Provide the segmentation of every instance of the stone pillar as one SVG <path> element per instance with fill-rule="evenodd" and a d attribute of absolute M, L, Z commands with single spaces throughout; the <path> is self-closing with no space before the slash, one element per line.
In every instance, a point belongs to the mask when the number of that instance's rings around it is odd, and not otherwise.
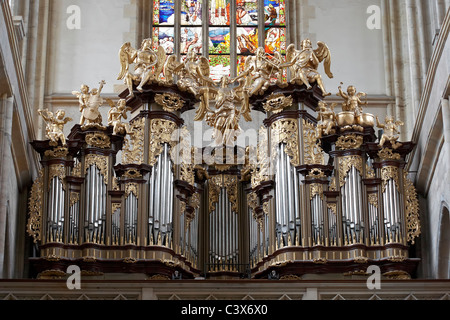
<path fill-rule="evenodd" d="M 8 222 L 7 219 L 10 188 L 8 184 L 11 177 L 10 167 L 11 159 L 11 133 L 12 127 L 13 105 L 14 101 L 12 97 L 8 98 L 6 94 L 3 94 L 0 99 L 0 159 L 1 163 L 0 170 L 0 278 L 8 278 L 6 263 L 7 265 L 9 263 L 8 258 L 6 255 L 7 251 L 6 244 L 7 246 L 6 235 L 9 231 L 7 227 Z"/>
<path fill-rule="evenodd" d="M 444 141 L 447 146 L 447 148 L 449 151 L 447 156 L 448 156 L 450 160 L 450 106 L 449 99 L 443 99 L 441 100 L 442 112 L 443 128 L 444 132 Z"/>

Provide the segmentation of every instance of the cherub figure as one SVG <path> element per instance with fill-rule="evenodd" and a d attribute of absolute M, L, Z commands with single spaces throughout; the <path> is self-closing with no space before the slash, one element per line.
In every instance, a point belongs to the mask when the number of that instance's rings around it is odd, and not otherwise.
<path fill-rule="evenodd" d="M 124 134 L 129 131 L 128 125 L 122 122 L 122 119 L 127 119 L 127 112 L 132 110 L 128 106 L 127 108 L 125 99 L 119 99 L 116 107 L 111 99 L 107 99 L 107 101 L 111 107 L 108 113 L 108 125 L 113 126 L 113 135 Z"/>
<path fill-rule="evenodd" d="M 152 39 L 144 39 L 141 44 L 141 48 L 137 50 L 131 47 L 129 42 L 125 43 L 120 49 L 119 56 L 121 66 L 121 70 L 118 76 L 118 81 L 123 79 L 128 88 L 130 97 L 134 97 L 133 86 L 134 83 L 138 84 L 136 89 L 142 92 L 143 90 L 143 86 L 150 81 L 159 80 L 162 71 L 166 60 L 166 53 L 163 47 L 160 45 L 156 51 L 152 50 Z M 135 65 L 134 72 L 129 71 L 129 66 L 134 63 Z"/>
<path fill-rule="evenodd" d="M 347 89 L 347 94 L 343 91 L 341 86 L 338 87 L 339 91 L 340 92 L 336 95 L 341 97 L 345 100 L 342 104 L 342 111 L 351 111 L 355 113 L 355 116 L 359 116 L 362 112 L 363 111 L 361 106 L 363 105 L 367 105 L 368 103 L 367 101 L 363 101 L 362 102 L 361 97 L 365 97 L 367 95 L 363 92 L 361 92 L 357 93 L 355 86 L 350 85 Z"/>
<path fill-rule="evenodd" d="M 381 138 L 378 146 L 382 148 L 387 141 L 388 141 L 392 144 L 391 145 L 394 150 L 403 145 L 397 141 L 399 138 L 400 131 L 398 129 L 399 126 L 403 126 L 405 124 L 401 121 L 395 121 L 394 123 L 394 118 L 391 116 L 387 116 L 385 119 L 385 124 L 381 124 L 379 121 L 378 117 L 376 117 L 377 125 L 378 128 L 384 129 L 384 131 Z"/>
<path fill-rule="evenodd" d="M 90 93 L 89 88 L 86 84 L 81 86 L 81 92 L 74 91 L 71 93 L 79 99 L 80 111 L 82 114 L 80 120 L 80 125 L 85 127 L 85 121 L 87 126 L 96 124 L 101 125 L 102 121 L 102 117 L 98 109 L 103 103 L 103 99 L 101 96 L 101 92 L 106 81 L 102 80 L 98 89 L 94 88 Z"/>
<path fill-rule="evenodd" d="M 282 66 L 285 67 L 290 67 L 291 75 L 291 83 L 301 84 L 305 84 L 308 89 L 312 88 L 311 83 L 317 83 L 322 92 L 323 97 L 324 96 L 332 95 L 325 90 L 322 78 L 318 71 L 318 67 L 321 62 L 324 62 L 324 66 L 325 72 L 329 78 L 333 78 L 333 74 L 331 72 L 331 54 L 329 49 L 324 43 L 319 41 L 317 44 L 318 48 L 314 50 L 309 39 L 304 39 L 301 44 L 301 50 L 296 50 L 294 44 L 289 45 L 286 51 L 286 59 L 287 63 Z"/>
<path fill-rule="evenodd" d="M 39 109 L 38 112 L 43 118 L 47 122 L 46 129 L 46 135 L 50 140 L 50 146 L 57 146 L 60 140 L 63 146 L 67 146 L 67 142 L 63 130 L 65 124 L 73 120 L 69 117 L 65 117 L 65 111 L 60 109 L 56 111 L 56 116 L 54 116 L 52 112 L 48 111 L 48 109 L 42 109 L 44 110 Z"/>
<path fill-rule="evenodd" d="M 334 111 L 334 107 L 338 104 L 334 103 L 329 107 L 327 103 L 320 101 L 319 104 L 319 110 L 317 120 L 319 121 L 317 124 L 317 137 L 320 138 L 324 135 L 322 134 L 328 135 L 332 133 L 336 125 L 336 116 Z"/>

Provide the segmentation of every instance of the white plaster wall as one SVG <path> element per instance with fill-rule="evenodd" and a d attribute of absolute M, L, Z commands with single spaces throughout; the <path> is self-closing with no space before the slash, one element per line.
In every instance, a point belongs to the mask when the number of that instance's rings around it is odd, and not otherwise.
<path fill-rule="evenodd" d="M 114 93 L 114 85 L 123 83 L 116 80 L 120 69 L 118 54 L 119 50 L 123 43 L 129 41 L 135 46 L 134 24 L 136 19 L 136 10 L 133 11 L 132 0 L 60 0 L 53 1 L 52 14 L 52 34 L 49 41 L 49 53 L 51 57 L 48 94 L 54 94 L 69 93 L 74 90 L 79 90 L 81 84 L 87 84 L 92 88 L 97 87 L 100 80 L 106 80 L 107 84 L 104 88 L 104 93 Z M 66 12 L 70 5 L 77 5 L 81 10 L 81 26 L 79 30 L 70 30 L 67 26 L 67 21 L 71 15 Z"/>
<path fill-rule="evenodd" d="M 329 79 L 323 72 L 323 66 L 321 69 L 327 90 L 333 93 L 337 93 L 337 88 L 342 81 L 345 87 L 351 84 L 355 85 L 358 90 L 371 94 L 386 95 L 384 55 L 383 50 L 383 35 L 381 29 L 370 30 L 367 26 L 367 21 L 371 15 L 367 13 L 368 7 L 374 5 L 381 7 L 381 0 L 302 0 L 301 18 L 299 17 L 302 39 L 309 37 L 313 42 L 322 41 L 328 45 L 332 53 L 332 70 L 335 78 Z"/>
<path fill-rule="evenodd" d="M 437 278 L 439 255 L 439 245 L 441 213 L 444 202 L 448 207 L 450 204 L 450 164 L 448 160 L 450 157 L 450 149 L 444 144 L 435 170 L 427 197 L 428 208 L 428 230 L 422 230 L 422 232 L 429 232 L 429 248 L 431 256 L 430 257 L 432 277 Z"/>

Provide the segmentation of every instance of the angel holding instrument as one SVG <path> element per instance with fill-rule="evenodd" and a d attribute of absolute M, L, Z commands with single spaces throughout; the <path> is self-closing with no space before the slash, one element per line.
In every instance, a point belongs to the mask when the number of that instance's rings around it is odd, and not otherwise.
<path fill-rule="evenodd" d="M 260 47 L 256 51 L 256 55 L 247 57 L 245 61 L 244 68 L 244 72 L 247 72 L 249 76 L 247 76 L 246 86 L 249 90 L 249 96 L 266 91 L 270 85 L 271 76 L 274 70 L 279 68 L 266 57 L 264 48 Z"/>
<path fill-rule="evenodd" d="M 56 115 L 54 117 L 53 112 L 51 112 L 47 109 L 38 109 L 38 112 L 43 118 L 47 123 L 46 128 L 46 135 L 50 140 L 50 145 L 54 146 L 58 146 L 58 141 L 62 141 L 61 142 L 63 146 L 67 146 L 66 138 L 63 131 L 65 124 L 73 119 L 69 117 L 65 117 L 65 111 L 60 109 L 56 111 Z"/>
<path fill-rule="evenodd" d="M 76 91 L 72 91 L 72 94 L 76 96 L 79 100 L 79 104 L 80 112 L 82 113 L 80 121 L 80 125 L 83 126 L 87 123 L 87 125 L 96 124 L 101 125 L 102 121 L 102 117 L 98 109 L 103 103 L 103 99 L 101 96 L 101 92 L 103 87 L 106 83 L 103 79 L 99 84 L 99 89 L 95 88 L 90 91 L 88 86 L 84 84 L 81 87 L 80 92 Z"/>
<path fill-rule="evenodd" d="M 347 94 L 343 91 L 341 86 L 338 87 L 339 93 L 336 95 L 341 97 L 345 100 L 342 104 L 342 111 L 351 111 L 355 113 L 355 116 L 359 116 L 362 112 L 363 111 L 361 105 L 367 105 L 368 103 L 367 101 L 363 101 L 362 102 L 361 97 L 366 97 L 366 93 L 362 92 L 357 93 L 355 86 L 351 85 L 347 88 Z"/>
<path fill-rule="evenodd" d="M 286 51 L 286 59 L 287 63 L 282 66 L 285 67 L 289 67 L 291 74 L 291 83 L 301 84 L 305 84 L 308 90 L 312 88 L 311 84 L 317 83 L 322 92 L 322 96 L 327 96 L 332 95 L 325 90 L 322 78 L 318 71 L 318 66 L 323 61 L 325 72 L 329 78 L 333 78 L 333 74 L 331 72 L 331 54 L 329 49 L 322 41 L 317 43 L 318 47 L 317 49 L 313 49 L 310 39 L 304 39 L 301 44 L 301 50 L 296 50 L 293 44 L 289 45 Z"/>
<path fill-rule="evenodd" d="M 113 135 L 124 134 L 129 131 L 127 124 L 123 123 L 121 119 L 127 119 L 127 112 L 132 110 L 131 108 L 126 106 L 126 100 L 122 99 L 118 100 L 117 107 L 112 100 L 106 99 L 111 108 L 108 113 L 108 125 L 113 126 Z"/>
<path fill-rule="evenodd" d="M 391 145 L 394 150 L 403 145 L 397 141 L 399 138 L 400 131 L 398 129 L 399 126 L 403 126 L 405 124 L 401 121 L 394 121 L 394 118 L 391 116 L 387 116 L 385 119 L 385 124 L 381 124 L 379 121 L 378 117 L 376 117 L 377 125 L 377 127 L 383 129 L 384 131 L 380 140 L 379 145 L 381 149 L 388 140 L 391 144 Z"/>
<path fill-rule="evenodd" d="M 124 81 L 128 88 L 130 97 L 134 97 L 133 86 L 134 84 L 138 84 L 136 90 L 143 92 L 143 86 L 152 81 L 159 81 L 161 73 L 163 70 L 166 59 L 166 53 L 163 47 L 160 45 L 156 51 L 152 50 L 152 39 L 144 39 L 141 44 L 140 48 L 136 50 L 131 46 L 130 42 L 125 43 L 119 50 L 119 56 L 121 67 L 120 72 L 118 76 L 118 80 L 124 80 Z M 130 72 L 130 65 L 135 64 L 134 68 L 134 72 Z"/>

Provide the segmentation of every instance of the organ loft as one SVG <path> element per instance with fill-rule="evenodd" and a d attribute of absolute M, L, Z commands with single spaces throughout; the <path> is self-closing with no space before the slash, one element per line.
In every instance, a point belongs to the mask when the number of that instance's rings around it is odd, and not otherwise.
<path fill-rule="evenodd" d="M 103 80 L 94 90 L 85 85 L 73 93 L 80 106 L 80 120 L 77 124 L 60 110 L 55 115 L 47 110 L 39 111 L 47 123 L 46 140 L 32 142 L 33 149 L 40 155 L 42 168 L 33 186 L 29 201 L 28 234 L 34 239 L 35 255 L 30 260 L 34 278 L 63 278 L 69 265 L 78 265 L 85 276 L 106 276 L 111 278 L 132 274 L 141 275 L 143 279 L 267 279 L 275 276 L 280 279 L 299 279 L 323 275 L 340 276 L 365 273 L 369 265 L 377 265 L 384 276 L 391 278 L 408 278 L 413 277 L 420 259 L 409 257 L 409 249 L 420 233 L 419 209 L 416 191 L 405 170 L 407 156 L 414 148 L 414 143 L 398 141 L 402 123 L 392 118 L 380 119 L 364 111 L 365 94 L 352 85 L 345 89 L 339 87 L 339 103 L 330 103 L 322 76 L 333 77 L 331 51 L 323 41 L 314 45 L 306 38 L 297 49 L 293 44 L 287 47 L 286 56 L 268 54 L 261 48 L 246 59 L 244 67 L 236 77 L 224 76 L 218 81 L 211 80 L 208 60 L 190 49 L 184 60 L 153 47 L 151 39 L 145 39 L 137 49 L 127 42 L 119 49 L 118 76 L 127 86 L 116 102 L 102 97 Z M 194 146 L 191 131 L 180 115 L 195 108 L 195 121 L 204 122 L 212 129 L 212 144 L 201 148 Z M 265 114 L 254 146 L 240 143 L 243 132 L 240 121 L 252 122 L 252 111 Z M 98 109 L 109 105 L 108 119 L 102 119 Z M 62 129 L 70 124 L 72 129 L 66 138 Z"/>

